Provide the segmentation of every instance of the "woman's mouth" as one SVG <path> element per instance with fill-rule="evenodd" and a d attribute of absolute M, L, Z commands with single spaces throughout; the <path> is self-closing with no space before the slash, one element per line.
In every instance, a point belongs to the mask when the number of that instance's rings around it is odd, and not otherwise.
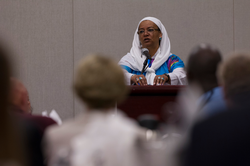
<path fill-rule="evenodd" d="M 149 38 L 145 38 L 144 41 L 145 42 L 149 42 L 151 40 Z"/>

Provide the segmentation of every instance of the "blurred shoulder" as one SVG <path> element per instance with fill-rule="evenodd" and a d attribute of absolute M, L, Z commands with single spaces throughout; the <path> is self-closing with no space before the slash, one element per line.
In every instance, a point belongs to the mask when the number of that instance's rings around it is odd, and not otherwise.
<path fill-rule="evenodd" d="M 244 130 L 241 130 L 247 127 L 250 127 L 250 121 L 248 120 L 250 117 L 250 110 L 248 109 L 229 109 L 224 111 L 210 117 L 206 119 L 200 121 L 195 124 L 193 128 L 193 133 L 203 133 L 204 135 L 208 135 L 206 134 L 212 135 L 212 133 L 220 133 L 222 137 L 226 136 L 222 134 L 232 134 L 232 132 L 239 132 Z"/>
<path fill-rule="evenodd" d="M 66 135 L 76 127 L 76 123 L 74 119 L 72 119 L 65 121 L 62 125 L 58 126 L 51 126 L 47 129 L 45 133 L 46 137 L 50 139 L 51 140 L 55 140 L 55 142 L 57 138 L 64 137 Z"/>

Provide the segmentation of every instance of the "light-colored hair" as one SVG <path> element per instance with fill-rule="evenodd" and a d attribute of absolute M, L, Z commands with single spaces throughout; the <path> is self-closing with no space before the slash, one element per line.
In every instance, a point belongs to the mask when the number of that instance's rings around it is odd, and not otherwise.
<path fill-rule="evenodd" d="M 116 102 L 121 102 L 125 97 L 128 91 L 127 87 L 125 84 L 125 80 L 123 72 L 121 68 L 118 64 L 114 62 L 110 59 L 100 54 L 92 54 L 81 60 L 78 66 L 75 79 L 74 88 L 78 96 L 91 108 L 109 108 L 114 107 Z"/>
<path fill-rule="evenodd" d="M 225 90 L 225 94 L 229 97 L 234 97 L 232 96 L 237 95 L 246 92 L 250 92 L 250 53 L 234 53 L 229 59 L 224 62 L 220 68 L 219 76 L 220 80 L 220 81 L 223 85 Z"/>

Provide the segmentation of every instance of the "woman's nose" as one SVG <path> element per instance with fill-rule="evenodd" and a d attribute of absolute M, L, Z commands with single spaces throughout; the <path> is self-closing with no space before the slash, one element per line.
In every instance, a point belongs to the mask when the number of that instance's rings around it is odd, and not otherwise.
<path fill-rule="evenodd" d="M 149 34 L 149 33 L 146 29 L 144 32 L 144 36 L 148 36 Z"/>

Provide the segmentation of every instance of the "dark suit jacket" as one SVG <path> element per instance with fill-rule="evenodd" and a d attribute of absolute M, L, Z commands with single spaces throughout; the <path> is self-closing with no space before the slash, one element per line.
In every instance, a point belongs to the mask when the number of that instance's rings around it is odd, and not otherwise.
<path fill-rule="evenodd" d="M 37 125 L 42 132 L 43 134 L 47 127 L 48 127 L 52 125 L 56 125 L 57 123 L 52 119 L 51 118 L 38 115 L 23 114 L 22 117 L 31 121 Z"/>
<path fill-rule="evenodd" d="M 248 100 L 242 100 L 241 102 L 237 102 L 237 105 L 229 110 L 226 111 L 198 123 L 193 127 L 191 134 L 191 139 L 184 153 L 183 159 L 183 165 L 188 166 L 230 166 L 228 165 L 243 166 L 250 165 L 250 109 L 249 98 L 244 98 Z"/>
<path fill-rule="evenodd" d="M 12 109 L 13 112 L 18 116 L 23 119 L 25 119 L 32 122 L 33 123 L 37 125 L 42 132 L 42 134 L 43 134 L 47 127 L 51 126 L 52 125 L 56 125 L 57 123 L 52 119 L 48 117 L 46 117 L 39 115 L 35 115 L 31 114 L 23 113 L 23 111 L 13 106 Z"/>
<path fill-rule="evenodd" d="M 42 149 L 42 141 L 44 133 L 47 127 L 52 126 L 50 125 L 54 125 L 57 123 L 52 119 L 50 118 L 37 115 L 32 115 L 24 113 L 20 110 L 18 108 L 12 107 L 12 115 L 16 117 L 18 120 L 18 124 L 24 139 L 24 143 L 27 156 L 27 161 L 28 159 L 29 166 L 44 166 L 44 157 Z"/>

